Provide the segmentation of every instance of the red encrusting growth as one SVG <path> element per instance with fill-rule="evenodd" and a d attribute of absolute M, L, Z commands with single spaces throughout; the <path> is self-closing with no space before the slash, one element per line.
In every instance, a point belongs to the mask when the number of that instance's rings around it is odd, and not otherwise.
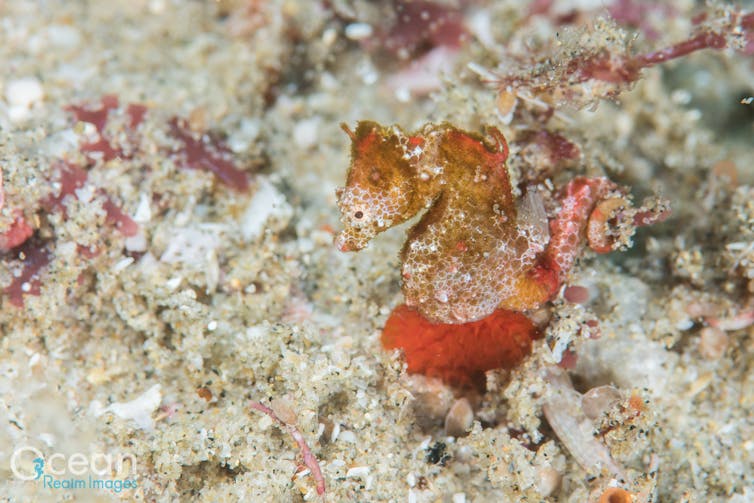
<path fill-rule="evenodd" d="M 245 172 L 241 170 L 234 164 L 230 149 L 223 143 L 210 135 L 202 134 L 198 139 L 190 129 L 186 120 L 175 117 L 169 121 L 170 134 L 183 145 L 174 154 L 183 168 L 210 171 L 226 185 L 239 191 L 246 192 L 249 187 L 249 181 Z"/>
<path fill-rule="evenodd" d="M 495 369 L 516 367 L 530 352 L 533 340 L 539 337 L 539 333 L 533 323 L 522 313 L 498 309 L 482 320 L 461 324 L 430 323 L 418 312 L 402 304 L 395 308 L 387 321 L 382 333 L 381 343 L 387 350 L 400 348 L 404 351 L 409 373 L 416 373 L 438 378 L 448 384 L 461 387 L 473 387 L 482 391 L 485 385 L 485 371 Z"/>

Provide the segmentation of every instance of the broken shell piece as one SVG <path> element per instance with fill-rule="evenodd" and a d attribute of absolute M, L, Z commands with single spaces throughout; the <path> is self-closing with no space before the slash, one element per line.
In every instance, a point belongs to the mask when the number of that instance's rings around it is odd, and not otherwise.
<path fill-rule="evenodd" d="M 581 396 L 572 386 L 570 379 L 565 371 L 556 366 L 549 366 L 546 370 L 545 379 L 550 385 L 549 396 L 543 406 L 543 412 L 552 429 L 564 446 L 583 469 L 591 473 L 598 473 L 603 469 L 607 470 L 618 478 L 626 480 L 624 471 L 613 459 L 607 447 L 595 438 L 593 434 L 594 427 L 592 422 L 583 411 L 581 404 Z"/>
<path fill-rule="evenodd" d="M 581 398 L 582 410 L 588 418 L 593 420 L 598 418 L 613 406 L 621 401 L 622 397 L 620 391 L 614 387 L 609 385 L 605 385 L 589 389 Z"/>
<path fill-rule="evenodd" d="M 468 435 L 473 422 L 474 414 L 471 406 L 467 398 L 462 398 L 455 401 L 445 419 L 445 429 L 446 435 L 456 437 L 462 437 Z"/>

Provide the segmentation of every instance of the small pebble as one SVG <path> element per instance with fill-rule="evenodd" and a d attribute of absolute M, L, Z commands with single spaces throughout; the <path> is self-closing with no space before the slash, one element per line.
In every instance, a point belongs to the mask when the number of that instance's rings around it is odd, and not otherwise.
<path fill-rule="evenodd" d="M 565 300 L 571 303 L 582 304 L 586 304 L 590 301 L 591 297 L 590 293 L 588 288 L 582 286 L 574 285 L 566 287 L 563 293 Z"/>
<path fill-rule="evenodd" d="M 462 398 L 455 401 L 445 418 L 445 429 L 446 435 L 456 437 L 462 437 L 467 435 L 471 428 L 473 422 L 474 414 L 471 406 L 467 398 Z"/>
<path fill-rule="evenodd" d="M 34 77 L 26 77 L 7 82 L 5 90 L 5 96 L 8 103 L 11 107 L 29 107 L 43 98 L 44 94 L 42 86 L 38 79 Z"/>
<path fill-rule="evenodd" d="M 315 145 L 318 140 L 318 130 L 320 126 L 320 118 L 310 118 L 301 120 L 294 126 L 293 133 L 294 142 L 302 149 L 307 149 Z"/>
<path fill-rule="evenodd" d="M 708 360 L 716 360 L 722 357 L 728 346 L 729 338 L 726 332 L 718 328 L 712 327 L 705 327 L 700 332 L 699 350 L 701 355 Z"/>
<path fill-rule="evenodd" d="M 7 82 L 5 89 L 5 98 L 8 104 L 8 117 L 13 122 L 21 122 L 29 117 L 31 107 L 36 103 L 42 100 L 44 93 L 42 86 L 38 79 L 31 77 L 26 77 Z"/>
<path fill-rule="evenodd" d="M 348 39 L 353 40 L 361 40 L 365 39 L 369 37 L 373 34 L 373 30 L 372 26 L 366 23 L 352 23 L 347 25 L 345 29 L 345 34 Z"/>
<path fill-rule="evenodd" d="M 537 480 L 536 484 L 539 494 L 543 497 L 547 497 L 553 494 L 560 486 L 562 477 L 558 471 L 549 466 L 542 466 L 537 469 Z"/>

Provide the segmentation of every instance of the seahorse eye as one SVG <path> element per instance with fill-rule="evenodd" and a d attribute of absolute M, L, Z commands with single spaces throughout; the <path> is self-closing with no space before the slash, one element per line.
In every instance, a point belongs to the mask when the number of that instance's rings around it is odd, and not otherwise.
<path fill-rule="evenodd" d="M 359 219 L 363 218 L 364 215 L 362 211 L 357 211 L 354 213 L 354 217 L 357 219 Z"/>

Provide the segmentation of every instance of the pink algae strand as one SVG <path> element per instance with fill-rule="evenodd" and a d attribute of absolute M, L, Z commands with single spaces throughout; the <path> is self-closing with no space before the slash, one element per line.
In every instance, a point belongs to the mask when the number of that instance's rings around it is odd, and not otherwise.
<path fill-rule="evenodd" d="M 324 498 L 326 489 L 325 480 L 316 457 L 311 451 L 302 434 L 295 424 L 295 416 L 282 418 L 271 409 L 260 402 L 251 401 L 250 407 L 267 415 L 275 421 L 289 433 L 299 447 L 304 464 L 310 471 L 315 481 L 317 493 Z"/>

